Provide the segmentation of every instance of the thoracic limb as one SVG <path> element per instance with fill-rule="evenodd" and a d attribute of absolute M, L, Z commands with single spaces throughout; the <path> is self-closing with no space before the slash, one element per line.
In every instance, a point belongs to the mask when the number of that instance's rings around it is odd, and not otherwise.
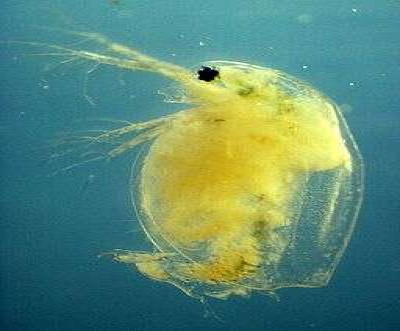
<path fill-rule="evenodd" d="M 56 146 L 58 156 L 64 158 L 68 156 L 73 158 L 73 163 L 59 170 L 55 171 L 52 175 L 54 175 L 68 171 L 85 164 L 91 162 L 114 158 L 119 156 L 139 145 L 155 138 L 169 128 L 169 124 L 177 114 L 173 114 L 145 122 L 135 123 L 131 123 L 120 128 L 109 130 L 97 130 L 87 131 L 81 135 L 74 135 L 70 137 L 64 137 Z"/>
<path fill-rule="evenodd" d="M 164 132 L 168 124 L 176 115 L 169 115 L 145 122 L 135 123 L 129 124 L 123 127 L 104 132 L 97 135 L 82 137 L 82 140 L 88 142 L 87 148 L 94 144 L 109 143 L 115 143 L 119 146 L 108 151 L 106 155 L 108 158 L 112 158 L 116 157 L 138 145 L 154 138 L 163 132 Z M 132 136 L 126 136 L 130 134 Z"/>

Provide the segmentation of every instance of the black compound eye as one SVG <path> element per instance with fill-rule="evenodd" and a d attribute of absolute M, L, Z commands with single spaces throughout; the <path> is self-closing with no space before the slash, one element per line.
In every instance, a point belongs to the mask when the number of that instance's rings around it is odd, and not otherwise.
<path fill-rule="evenodd" d="M 210 82 L 214 80 L 215 78 L 219 76 L 219 71 L 215 68 L 207 66 L 202 66 L 202 68 L 201 69 L 197 71 L 198 75 L 198 79 L 203 81 Z"/>

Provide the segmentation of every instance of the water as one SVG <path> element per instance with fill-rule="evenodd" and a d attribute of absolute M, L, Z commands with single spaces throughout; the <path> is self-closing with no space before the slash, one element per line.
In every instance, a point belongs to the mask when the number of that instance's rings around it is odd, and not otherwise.
<path fill-rule="evenodd" d="M 228 301 L 210 301 L 211 307 L 224 323 L 215 318 L 203 318 L 205 308 L 173 287 L 148 280 L 125 267 L 96 256 L 110 249 L 145 245 L 135 222 L 122 222 L 134 219 L 127 185 L 131 154 L 110 163 L 89 165 L 70 173 L 47 177 L 52 172 L 64 164 L 46 148 L 54 134 L 84 125 L 90 118 L 108 118 L 132 120 L 147 119 L 180 109 L 181 105 L 165 104 L 156 91 L 169 83 L 162 78 L 143 73 L 124 72 L 102 66 L 87 76 L 93 65 L 85 63 L 72 63 L 52 68 L 59 61 L 55 58 L 22 56 L 31 52 L 30 48 L 2 45 L 0 130 L 2 138 L 1 163 L 1 330 L 204 330 L 396 330 L 400 328 L 399 289 L 400 266 L 398 260 L 400 251 L 398 219 L 400 215 L 399 195 L 398 150 L 400 126 L 398 102 L 400 44 L 398 40 L 400 5 L 397 1 L 337 1 L 328 3 L 319 1 L 201 1 L 154 1 L 150 2 L 114 1 L 45 1 L 41 2 L 14 0 L 2 5 L 1 40 L 31 40 L 66 44 L 78 41 L 72 37 L 39 26 L 100 32 L 123 43 L 136 47 L 156 57 L 189 67 L 206 60 L 236 60 L 278 68 L 307 80 L 333 98 L 346 110 L 345 115 L 364 157 L 367 172 L 365 199 L 352 241 L 329 286 L 321 289 L 287 289 L 278 291 L 280 302 L 255 294 L 250 299 L 233 298 Z"/>

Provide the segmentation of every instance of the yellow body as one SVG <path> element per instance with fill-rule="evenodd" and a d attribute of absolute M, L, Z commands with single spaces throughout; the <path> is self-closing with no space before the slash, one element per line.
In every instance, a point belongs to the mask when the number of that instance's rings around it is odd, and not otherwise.
<path fill-rule="evenodd" d="M 306 173 L 310 171 L 320 171 L 350 164 L 350 157 L 336 126 L 309 105 L 298 104 L 278 92 L 261 102 L 259 98 L 241 100 L 234 96 L 232 102 L 192 109 L 172 121 L 169 129 L 155 140 L 143 165 L 141 185 L 142 195 L 142 207 L 149 218 L 159 226 L 159 230 L 167 240 L 183 251 L 200 249 L 205 244 L 209 246 L 209 259 L 182 267 L 182 272 L 187 277 L 207 282 L 232 282 L 247 277 L 254 277 L 265 255 L 261 253 L 259 240 L 273 240 L 274 229 L 289 225 L 292 221 L 294 194 L 300 194 L 299 186 L 303 184 Z M 279 259 L 279 253 L 274 256 L 269 259 Z M 147 270 L 151 276 L 153 270 Z M 282 108 L 276 109 L 277 103 Z M 260 238 L 260 227 L 263 234 Z"/>

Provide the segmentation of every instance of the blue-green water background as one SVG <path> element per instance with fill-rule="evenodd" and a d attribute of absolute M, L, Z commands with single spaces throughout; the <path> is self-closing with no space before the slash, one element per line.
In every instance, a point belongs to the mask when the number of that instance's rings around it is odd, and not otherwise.
<path fill-rule="evenodd" d="M 1 283 L 0 303 L 1 330 L 396 330 L 400 329 L 399 289 L 400 269 L 400 202 L 399 148 L 400 4 L 398 0 L 330 1 L 309 0 L 291 1 L 164 0 L 140 1 L 120 0 L 119 4 L 99 0 L 77 1 L 32 1 L 15 0 L 1 3 L 1 40 L 24 40 L 68 44 L 79 39 L 54 31 L 42 30 L 40 26 L 100 32 L 159 58 L 189 67 L 205 60 L 229 59 L 278 68 L 311 82 L 342 105 L 349 124 L 363 154 L 367 171 L 365 199 L 353 238 L 329 286 L 319 289 L 285 289 L 279 291 L 279 303 L 258 293 L 247 298 L 233 298 L 227 301 L 211 301 L 211 307 L 224 322 L 204 317 L 204 307 L 171 286 L 151 281 L 121 265 L 96 257 L 99 253 L 114 248 L 140 248 L 144 241 L 140 233 L 126 231 L 138 229 L 136 223 L 119 221 L 134 218 L 128 191 L 129 165 L 135 154 L 126 155 L 110 163 L 89 165 L 73 172 L 48 178 L 46 174 L 63 165 L 45 147 L 56 133 L 75 126 L 76 121 L 99 117 L 132 120 L 143 120 L 181 109 L 182 105 L 165 104 L 157 91 L 169 82 L 152 74 L 124 72 L 102 66 L 89 75 L 86 92 L 97 102 L 93 107 L 84 97 L 85 73 L 93 67 L 85 62 L 49 69 L 60 59 L 23 56 L 38 51 L 23 47 L 1 44 L 1 104 L 0 117 L 1 151 Z"/>

